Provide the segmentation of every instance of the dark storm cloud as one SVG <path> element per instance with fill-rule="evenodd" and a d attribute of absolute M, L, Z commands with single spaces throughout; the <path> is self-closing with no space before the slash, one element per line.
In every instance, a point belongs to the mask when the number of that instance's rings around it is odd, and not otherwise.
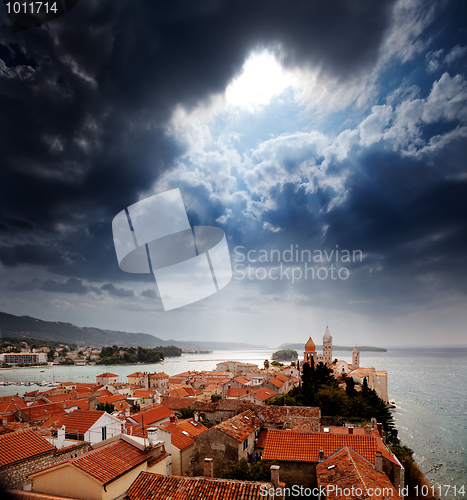
<path fill-rule="evenodd" d="M 55 280 L 49 279 L 42 281 L 36 278 L 35 278 L 27 282 L 18 283 L 13 280 L 9 280 L 7 287 L 10 291 L 17 291 L 15 292 L 38 290 L 55 293 L 69 293 L 83 295 L 92 292 L 98 295 L 102 294 L 101 289 L 91 286 L 84 285 L 81 280 L 74 278 L 70 278 L 65 282 L 60 282 Z"/>
<path fill-rule="evenodd" d="M 101 290 L 106 291 L 111 295 L 115 297 L 123 298 L 127 298 L 135 296 L 134 295 L 134 291 L 130 289 L 128 289 L 116 287 L 112 284 L 103 284 L 105 285 L 101 286 Z"/>
<path fill-rule="evenodd" d="M 57 250 L 46 246 L 25 244 L 26 245 L 8 246 L 0 246 L 0 261 L 6 266 L 14 267 L 23 264 L 28 264 L 42 266 L 50 266 L 65 263 L 64 256 Z"/>
<path fill-rule="evenodd" d="M 272 44 L 282 44 L 285 64 L 314 64 L 331 73 L 344 76 L 359 71 L 373 61 L 390 18 L 391 0 L 362 4 L 352 1 L 311 2 L 298 0 L 292 4 L 277 0 L 243 2 L 235 0 L 172 3 L 82 2 L 67 15 L 44 26 L 12 35 L 3 10 L 0 40 L 2 111 L 0 115 L 2 163 L 0 178 L 0 230 L 13 238 L 0 251 L 0 259 L 6 265 L 31 264 L 56 267 L 55 271 L 74 276 L 92 277 L 98 266 L 100 275 L 111 277 L 116 268 L 108 230 L 105 239 L 96 234 L 83 235 L 90 225 L 99 224 L 109 227 L 112 217 L 123 208 L 136 201 L 139 194 L 147 190 L 163 171 L 169 169 L 180 150 L 165 136 L 163 125 L 177 103 L 191 104 L 215 91 L 221 91 L 241 66 L 250 49 Z M 25 245 L 14 239 L 23 233 L 33 241 L 38 229 L 47 233 L 47 246 L 43 241 Z M 78 255 L 75 259 L 67 258 L 69 251 Z"/>
<path fill-rule="evenodd" d="M 157 298 L 157 294 L 155 290 L 153 289 L 148 289 L 141 292 L 141 296 L 151 299 L 153 299 Z"/>

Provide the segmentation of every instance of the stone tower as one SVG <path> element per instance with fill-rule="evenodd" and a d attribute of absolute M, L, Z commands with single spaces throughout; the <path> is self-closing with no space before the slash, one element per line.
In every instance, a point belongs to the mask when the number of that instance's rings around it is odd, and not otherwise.
<path fill-rule="evenodd" d="M 328 367 L 332 362 L 332 337 L 330 334 L 328 326 L 326 326 L 325 335 L 324 333 L 323 340 L 323 356 L 324 362 Z"/>
<path fill-rule="evenodd" d="M 312 361 L 311 360 L 312 357 L 313 361 L 316 365 L 316 358 L 317 356 L 316 349 L 315 345 L 313 341 L 310 337 L 306 344 L 305 343 L 304 358 L 304 362 Z"/>
<path fill-rule="evenodd" d="M 352 367 L 354 370 L 358 368 L 359 368 L 359 350 L 355 345 L 355 347 L 352 352 Z"/>

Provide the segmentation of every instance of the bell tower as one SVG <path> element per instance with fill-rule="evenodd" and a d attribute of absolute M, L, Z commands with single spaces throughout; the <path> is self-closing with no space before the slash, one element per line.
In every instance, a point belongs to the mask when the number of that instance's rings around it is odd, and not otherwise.
<path fill-rule="evenodd" d="M 332 362 L 332 337 L 330 334 L 328 326 L 326 326 L 325 335 L 324 333 L 323 340 L 323 356 L 324 362 L 328 367 Z"/>
<path fill-rule="evenodd" d="M 358 347 L 355 346 L 352 352 L 352 366 L 354 370 L 358 368 L 359 368 L 359 351 Z"/>
<path fill-rule="evenodd" d="M 316 363 L 316 356 L 317 358 L 316 348 L 314 343 L 310 336 L 309 339 L 305 345 L 304 356 L 304 362 L 308 362 L 312 360 L 310 359 L 313 358 L 313 361 L 315 365 Z"/>

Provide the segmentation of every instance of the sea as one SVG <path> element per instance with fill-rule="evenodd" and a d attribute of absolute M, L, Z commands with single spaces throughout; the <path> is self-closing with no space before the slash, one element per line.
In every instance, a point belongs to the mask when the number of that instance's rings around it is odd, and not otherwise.
<path fill-rule="evenodd" d="M 388 371 L 388 394 L 395 407 L 392 411 L 402 444 L 414 450 L 414 456 L 421 470 L 436 488 L 443 498 L 462 498 L 467 495 L 467 377 L 467 347 L 416 347 L 410 348 L 391 349 L 386 352 L 360 352 L 360 365 Z M 0 395 L 22 394 L 36 389 L 45 390 L 50 387 L 35 384 L 69 381 L 80 382 L 95 382 L 95 377 L 106 370 L 119 375 L 121 381 L 126 381 L 126 376 L 136 371 L 164 371 L 170 376 L 187 371 L 215 370 L 217 363 L 227 360 L 247 361 L 262 366 L 265 359 L 271 360 L 273 350 L 264 349 L 260 350 L 217 350 L 207 354 L 184 354 L 180 357 L 166 359 L 163 363 L 140 365 L 106 366 L 102 365 L 86 366 L 64 366 L 0 369 L 0 382 L 15 382 L 15 385 L 0 385 Z M 351 363 L 351 351 L 334 351 L 333 356 Z M 17 385 L 25 381 L 32 385 Z"/>

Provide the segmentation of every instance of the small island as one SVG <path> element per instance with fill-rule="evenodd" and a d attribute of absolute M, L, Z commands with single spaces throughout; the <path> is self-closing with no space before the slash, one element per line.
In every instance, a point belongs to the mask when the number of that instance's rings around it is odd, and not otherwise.
<path fill-rule="evenodd" d="M 290 349 L 282 349 L 284 350 L 279 350 L 273 353 L 272 358 L 274 360 L 279 360 L 284 361 L 293 360 L 298 358 L 298 354 L 297 351 Z"/>
<path fill-rule="evenodd" d="M 115 345 L 114 346 L 102 348 L 96 364 L 112 365 L 123 364 L 148 363 L 156 363 L 164 360 L 166 356 L 176 357 L 177 356 L 181 356 L 182 352 L 180 348 L 173 346 L 161 346 L 151 349 L 152 348 L 132 347 L 119 347 Z"/>

